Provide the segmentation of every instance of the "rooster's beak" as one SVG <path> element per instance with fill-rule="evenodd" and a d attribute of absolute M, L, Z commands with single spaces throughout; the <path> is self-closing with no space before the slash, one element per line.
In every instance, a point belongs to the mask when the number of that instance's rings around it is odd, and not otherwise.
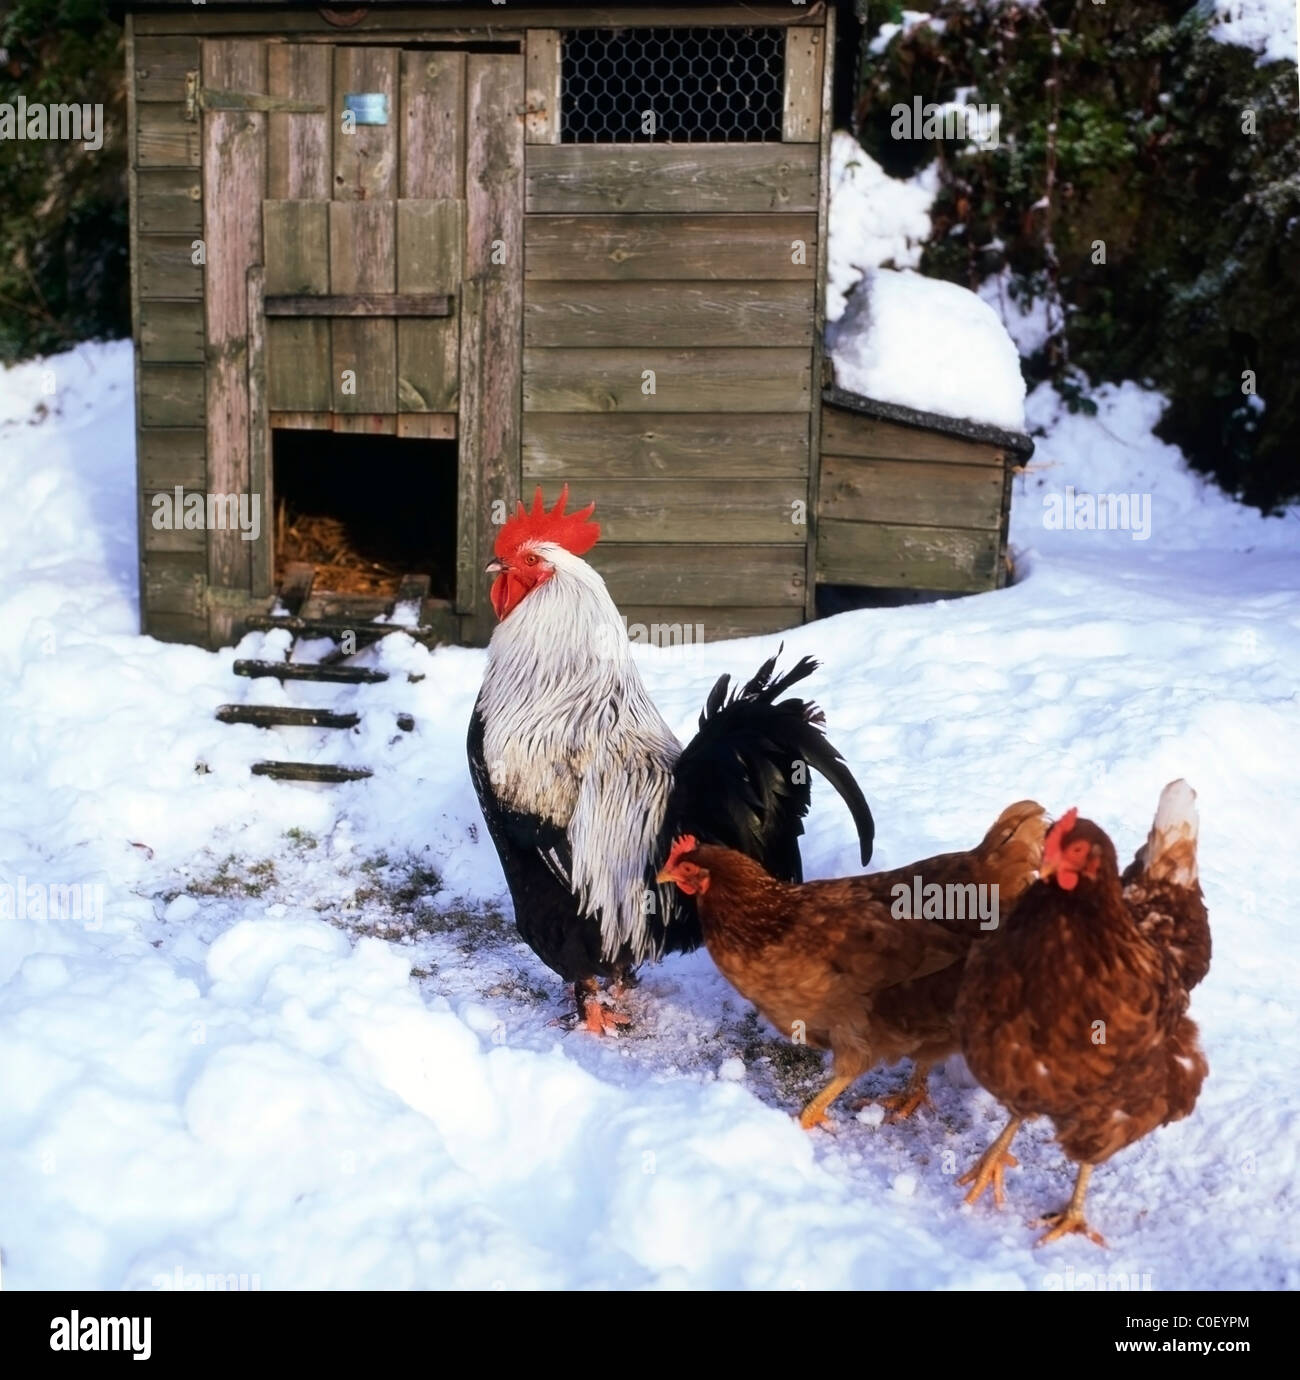
<path fill-rule="evenodd" d="M 493 559 L 485 568 L 484 573 L 491 575 L 501 574 L 506 570 L 506 566 L 499 560 Z"/>

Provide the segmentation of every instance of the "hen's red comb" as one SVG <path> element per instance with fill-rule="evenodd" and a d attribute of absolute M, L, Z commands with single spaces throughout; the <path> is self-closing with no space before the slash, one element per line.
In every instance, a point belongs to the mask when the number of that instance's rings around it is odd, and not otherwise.
<path fill-rule="evenodd" d="M 665 872 L 674 867 L 679 860 L 686 854 L 694 851 L 698 846 L 697 838 L 689 834 L 680 836 L 674 840 L 667 858 L 661 870 Z"/>
<path fill-rule="evenodd" d="M 586 554 L 598 540 L 600 533 L 599 525 L 590 519 L 595 507 L 594 502 L 571 514 L 565 514 L 569 487 L 565 484 L 553 509 L 548 512 L 545 508 L 541 486 L 537 486 L 531 511 L 526 510 L 522 502 L 518 502 L 516 514 L 503 525 L 496 539 L 494 550 L 498 558 L 506 559 L 527 541 L 551 542 L 578 556 Z"/>
<path fill-rule="evenodd" d="M 1072 807 L 1053 825 L 1045 840 L 1044 847 L 1044 862 L 1054 862 L 1060 858 L 1063 840 L 1074 829 L 1078 816 L 1078 807 Z"/>

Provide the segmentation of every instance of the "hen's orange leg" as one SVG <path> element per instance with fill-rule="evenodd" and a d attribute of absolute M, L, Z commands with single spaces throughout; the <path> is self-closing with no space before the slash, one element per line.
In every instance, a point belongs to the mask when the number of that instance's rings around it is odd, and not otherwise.
<path fill-rule="evenodd" d="M 580 1024 L 593 1034 L 601 1035 L 611 1033 L 617 1028 L 631 1024 L 631 1018 L 625 1013 L 614 1008 L 604 1006 L 600 1001 L 595 978 L 575 982 L 574 990 Z"/>
<path fill-rule="evenodd" d="M 1036 1247 L 1048 1244 L 1068 1234 L 1083 1234 L 1096 1244 L 1105 1248 L 1106 1243 L 1103 1237 L 1088 1226 L 1083 1213 L 1083 1205 L 1088 1183 L 1093 1169 L 1093 1164 L 1081 1163 L 1071 1199 L 1063 1211 L 1037 1220 L 1030 1225 L 1037 1226 L 1047 1226 L 1051 1229 L 1036 1242 Z"/>
<path fill-rule="evenodd" d="M 800 1113 L 799 1122 L 804 1129 L 809 1130 L 828 1121 L 827 1110 L 837 1097 L 854 1081 L 854 1077 L 836 1075 L 807 1103 Z"/>
<path fill-rule="evenodd" d="M 958 1185 L 973 1184 L 964 1201 L 969 1204 L 977 1202 L 987 1188 L 992 1187 L 995 1204 L 1000 1208 L 1005 1202 L 1003 1176 L 1006 1168 L 1019 1166 L 1017 1158 L 1007 1152 L 1022 1122 L 1022 1118 L 1012 1117 L 999 1135 L 973 1167 L 956 1181 Z"/>
<path fill-rule="evenodd" d="M 887 1121 L 894 1122 L 905 1120 L 921 1107 L 931 1105 L 928 1090 L 928 1075 L 931 1065 L 918 1063 L 914 1067 L 908 1082 L 902 1091 L 879 1099 L 881 1104 L 888 1109 Z"/>

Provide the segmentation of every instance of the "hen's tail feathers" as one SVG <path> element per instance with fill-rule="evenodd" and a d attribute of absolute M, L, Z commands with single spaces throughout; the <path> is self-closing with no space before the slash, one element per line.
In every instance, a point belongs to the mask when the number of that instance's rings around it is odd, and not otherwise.
<path fill-rule="evenodd" d="M 981 871 L 998 883 L 1003 904 L 1012 902 L 1030 886 L 1041 866 L 1045 839 L 1049 822 L 1047 813 L 1043 806 L 1032 800 L 1021 800 L 1005 808 L 988 831 L 977 849 L 982 865 Z"/>
<path fill-rule="evenodd" d="M 1143 874 L 1151 880 L 1190 889 L 1198 883 L 1197 850 L 1199 822 L 1195 792 L 1185 780 L 1179 779 L 1168 784 L 1162 792 L 1148 839 L 1135 860 L 1140 863 Z"/>
<path fill-rule="evenodd" d="M 723 675 L 713 687 L 699 721 L 699 731 L 677 761 L 660 844 L 664 854 L 676 834 L 690 832 L 700 839 L 736 849 L 759 861 L 772 875 L 790 881 L 802 881 L 798 842 L 811 797 L 809 768 L 822 774 L 845 800 L 857 829 L 864 866 L 871 857 L 875 827 L 869 806 L 847 765 L 822 732 L 824 716 L 815 703 L 794 697 L 777 700 L 790 687 L 807 678 L 817 667 L 817 661 L 804 656 L 785 674 L 774 675 L 777 656 L 768 659 L 742 688 L 730 693 L 730 677 Z"/>

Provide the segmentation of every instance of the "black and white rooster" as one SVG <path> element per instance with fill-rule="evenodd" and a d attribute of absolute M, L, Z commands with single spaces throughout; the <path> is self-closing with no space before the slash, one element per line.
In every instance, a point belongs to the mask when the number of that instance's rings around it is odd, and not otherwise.
<path fill-rule="evenodd" d="M 871 812 L 847 765 L 822 733 L 822 711 L 806 700 L 778 697 L 817 668 L 809 657 L 778 677 L 771 657 L 741 690 L 728 694 L 729 676 L 720 677 L 709 696 L 695 738 L 683 749 L 650 699 L 636 667 L 622 620 L 599 574 L 582 558 L 600 536 L 593 505 L 566 515 L 567 487 L 549 512 L 538 490 L 530 513 L 522 504 L 496 537 L 491 598 L 499 623 L 489 643 L 487 669 L 470 724 L 467 747 L 472 780 L 511 893 L 519 933 L 544 962 L 575 988 L 579 1019 L 594 1033 L 628 1021 L 597 998 L 597 977 L 625 978 L 643 960 L 698 947 L 702 938 L 692 899 L 654 881 L 674 838 L 683 833 L 744 852 L 784 881 L 803 880 L 798 840 L 810 802 L 809 767 L 823 773 L 847 803 L 859 835 L 863 866 L 871 857 L 874 829 Z"/>

